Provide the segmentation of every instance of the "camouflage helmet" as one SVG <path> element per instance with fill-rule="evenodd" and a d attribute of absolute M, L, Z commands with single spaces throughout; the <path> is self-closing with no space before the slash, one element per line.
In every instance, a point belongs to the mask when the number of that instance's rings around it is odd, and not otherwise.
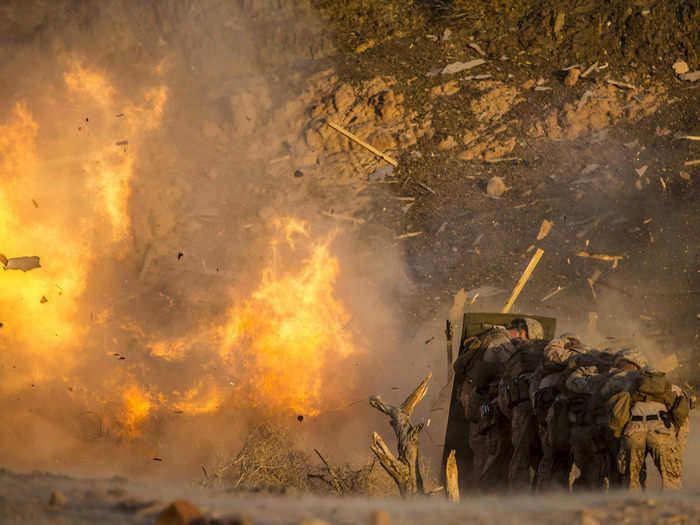
<path fill-rule="evenodd" d="M 527 336 L 529 340 L 543 339 L 544 335 L 543 328 L 539 321 L 528 317 L 518 318 L 512 320 L 510 324 L 510 328 L 525 330 L 527 332 Z"/>
<path fill-rule="evenodd" d="M 527 326 L 528 338 L 532 340 L 540 339 L 544 339 L 544 333 L 543 328 L 540 322 L 533 318 L 525 317 L 524 320 Z"/>
<path fill-rule="evenodd" d="M 648 361 L 646 357 L 636 348 L 626 348 L 621 350 L 615 354 L 614 362 L 614 366 L 619 368 L 622 363 L 626 361 L 636 366 L 641 369 L 648 366 Z"/>

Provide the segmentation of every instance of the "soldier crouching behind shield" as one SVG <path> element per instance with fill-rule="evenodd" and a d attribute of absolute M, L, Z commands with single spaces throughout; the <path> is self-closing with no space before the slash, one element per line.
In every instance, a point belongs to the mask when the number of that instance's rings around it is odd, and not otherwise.
<path fill-rule="evenodd" d="M 627 369 L 626 391 L 619 394 L 621 401 L 629 403 L 629 418 L 622 431 L 617 459 L 618 469 L 623 486 L 632 489 L 641 489 L 645 484 L 645 463 L 647 455 L 651 455 L 653 461 L 661 476 L 664 489 L 680 488 L 682 484 L 682 455 L 688 432 L 688 414 L 693 405 L 692 399 L 678 387 L 670 383 L 662 372 L 655 371 L 647 366 L 646 359 L 637 350 L 631 349 L 620 352 L 616 358 L 616 368 Z"/>
<path fill-rule="evenodd" d="M 538 424 L 538 431 L 542 448 L 542 457 L 538 465 L 534 487 L 539 491 L 558 490 L 569 490 L 569 479 L 572 466 L 571 432 L 568 398 L 565 385 L 568 375 L 567 364 L 571 358 L 587 353 L 591 351 L 573 334 L 564 334 L 549 342 L 545 348 L 542 363 L 531 377 L 530 396 Z"/>
<path fill-rule="evenodd" d="M 499 406 L 499 383 L 504 371 L 505 364 L 516 351 L 517 346 L 528 339 L 528 327 L 524 319 L 513 320 L 509 327 L 496 326 L 479 336 L 465 342 L 468 351 L 455 362 L 455 370 L 458 374 L 463 373 L 464 381 L 460 388 L 459 397 L 469 426 L 468 441 L 474 457 L 473 468 L 473 475 L 482 490 L 502 489 L 507 478 L 513 450 L 510 433 L 512 424 L 502 413 Z"/>
<path fill-rule="evenodd" d="M 542 455 L 536 416 L 531 403 L 529 393 L 532 376 L 542 361 L 543 351 L 548 341 L 544 340 L 543 328 L 539 322 L 530 318 L 514 320 L 515 324 L 526 330 L 526 338 L 521 338 L 514 352 L 505 364 L 504 373 L 499 383 L 498 403 L 500 409 L 510 423 L 510 430 L 512 453 L 508 467 L 508 487 L 510 491 L 530 490 Z"/>

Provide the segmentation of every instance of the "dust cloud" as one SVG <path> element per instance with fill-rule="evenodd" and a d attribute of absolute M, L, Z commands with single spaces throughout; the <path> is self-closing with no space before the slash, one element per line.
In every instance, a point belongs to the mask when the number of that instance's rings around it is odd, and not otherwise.
<path fill-rule="evenodd" d="M 200 467 L 236 453 L 249 430 L 264 421 L 281 420 L 290 426 L 303 449 L 320 448 L 334 463 L 366 461 L 371 429 L 392 441 L 385 417 L 367 406 L 367 395 L 378 393 L 396 405 L 431 369 L 435 375 L 428 399 L 417 408 L 416 419 L 433 419 L 423 442 L 439 459 L 443 430 L 438 404 L 445 378 L 443 331 L 447 311 L 425 324 L 406 313 L 412 296 L 419 295 L 397 247 L 386 241 L 394 234 L 379 227 L 355 228 L 359 206 L 371 209 L 383 192 L 375 187 L 369 196 L 324 166 L 303 139 L 309 113 L 329 75 L 324 58 L 334 51 L 322 25 L 306 2 L 61 1 L 5 2 L 0 8 L 0 178 L 0 252 L 7 257 L 40 255 L 41 269 L 0 272 L 0 404 L 8 431 L 0 434 L 0 463 L 14 469 L 49 468 L 71 473 L 120 473 L 166 478 L 199 476 Z M 516 305 L 516 310 L 558 317 L 559 330 L 581 333 L 591 345 L 605 345 L 609 336 L 634 339 L 657 361 L 675 352 L 686 371 L 692 362 L 687 311 L 690 276 L 676 288 L 650 297 L 658 269 L 691 268 L 698 252 L 664 236 L 658 219 L 686 230 L 687 218 L 674 213 L 672 200 L 640 203 L 629 161 L 642 153 L 619 138 L 606 138 L 568 150 L 557 142 L 548 154 L 561 168 L 535 192 L 544 201 L 563 184 L 578 188 L 577 204 L 565 213 L 551 212 L 555 228 L 541 243 L 547 253 Z M 634 248 L 616 271 L 605 268 L 592 289 L 586 282 L 600 265 L 581 259 L 567 260 L 562 247 L 614 254 L 623 235 Z M 486 232 L 484 242 L 504 254 L 523 254 L 534 239 L 480 231 L 477 223 L 465 226 L 470 248 Z M 470 310 L 499 311 L 506 294 L 479 298 Z M 509 291 L 527 262 L 527 255 L 508 260 L 512 273 L 502 276 Z M 580 182 L 570 167 L 573 157 L 583 171 L 595 162 L 592 180 Z M 464 218 L 461 201 L 450 218 L 444 208 L 434 226 Z M 429 270 L 435 262 L 412 259 L 410 267 Z M 539 300 L 559 284 L 563 291 L 547 303 Z"/>
<path fill-rule="evenodd" d="M 316 159 L 300 139 L 312 94 L 303 87 L 329 46 L 306 3 L 210 2 L 7 2 L 3 7 L 0 101 L 0 251 L 7 257 L 40 255 L 42 267 L 28 272 L 0 271 L 0 341 L 4 349 L 0 369 L 0 401 L 7 431 L 0 438 L 0 462 L 11 468 L 50 468 L 70 472 L 143 474 L 149 476 L 199 476 L 199 466 L 238 449 L 248 429 L 264 420 L 281 419 L 294 425 L 300 439 L 350 459 L 366 456 L 370 418 L 366 400 L 392 377 L 400 388 L 408 380 L 383 358 L 394 355 L 402 323 L 401 302 L 410 286 L 396 249 L 371 239 L 361 239 L 326 211 L 348 200 L 344 190 L 333 187 L 333 172 L 310 177 L 306 168 L 319 172 Z"/>

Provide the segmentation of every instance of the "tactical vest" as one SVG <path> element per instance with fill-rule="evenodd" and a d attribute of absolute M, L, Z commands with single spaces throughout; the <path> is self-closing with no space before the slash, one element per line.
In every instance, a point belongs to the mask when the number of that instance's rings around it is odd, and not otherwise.
<path fill-rule="evenodd" d="M 651 371 L 642 371 L 638 376 L 635 389 L 631 394 L 631 403 L 639 402 L 652 401 L 664 404 L 667 409 L 667 413 L 670 417 L 670 422 L 678 429 L 684 424 L 688 417 L 691 406 L 690 400 L 687 395 L 682 394 L 678 395 L 673 390 L 673 386 L 668 380 L 663 372 Z"/>

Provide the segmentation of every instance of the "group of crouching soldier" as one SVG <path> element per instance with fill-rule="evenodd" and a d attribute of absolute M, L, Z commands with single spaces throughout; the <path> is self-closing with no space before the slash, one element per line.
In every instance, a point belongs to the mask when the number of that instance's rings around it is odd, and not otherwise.
<path fill-rule="evenodd" d="M 481 489 L 501 489 L 506 481 L 509 490 L 588 490 L 621 487 L 633 489 L 646 487 L 646 457 L 650 455 L 661 476 L 664 488 L 681 488 L 683 451 L 689 435 L 689 414 L 696 398 L 670 382 L 666 375 L 651 368 L 644 356 L 637 349 L 597 350 L 584 345 L 577 337 L 567 334 L 549 341 L 543 339 L 542 325 L 534 319 L 521 317 L 507 327 L 495 327 L 483 334 L 463 342 L 463 349 L 455 364 L 455 391 L 468 424 L 468 443 L 473 459 L 472 477 Z"/>

